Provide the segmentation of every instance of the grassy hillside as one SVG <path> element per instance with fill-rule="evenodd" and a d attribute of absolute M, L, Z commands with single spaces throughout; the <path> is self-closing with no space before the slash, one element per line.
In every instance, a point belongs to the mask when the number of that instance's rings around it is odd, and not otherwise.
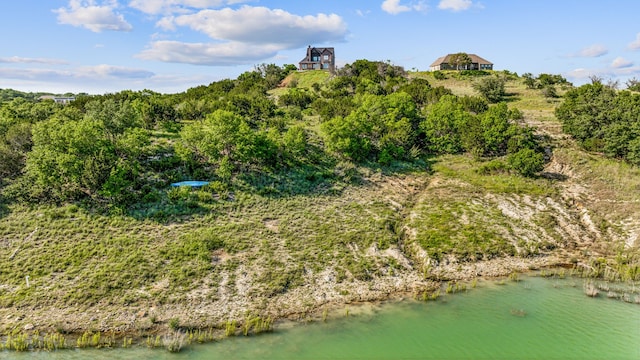
<path fill-rule="evenodd" d="M 128 212 L 106 211 L 73 203 L 49 205 L 4 204 L 0 217 L 0 299 L 0 332 L 34 327 L 45 331 L 117 331 L 142 334 L 178 327 L 187 328 L 224 327 L 228 320 L 244 321 L 249 314 L 276 317 L 307 313 L 327 305 L 385 298 L 394 293 L 418 293 L 433 288 L 433 280 L 467 280 L 475 276 L 498 276 L 543 266 L 568 265 L 583 273 L 620 279 L 637 278 L 640 223 L 640 169 L 581 150 L 562 130 L 552 111 L 561 99 L 548 99 L 516 78 L 507 82 L 508 107 L 521 109 L 525 118 L 519 121 L 533 126 L 546 142 L 548 161 L 542 174 L 531 179 L 509 172 L 485 172 L 490 161 L 463 154 L 424 157 L 414 162 L 396 162 L 386 165 L 324 159 L 300 169 L 291 168 L 278 173 L 255 175 L 242 185 L 228 189 L 179 190 L 164 188 L 157 206 Z M 443 85 L 458 95 L 474 95 L 473 78 L 434 79 L 431 73 L 413 73 L 410 77 L 426 78 L 433 86 Z M 323 86 L 329 76 L 324 72 L 293 73 L 284 83 L 296 82 L 298 88 L 311 89 L 316 82 Z M 303 112 L 301 119 L 294 121 L 308 132 L 310 144 L 322 145 L 318 116 Z M 157 132 L 154 146 L 175 141 L 176 134 Z M 270 92 L 275 98 L 287 91 L 285 86 Z"/>

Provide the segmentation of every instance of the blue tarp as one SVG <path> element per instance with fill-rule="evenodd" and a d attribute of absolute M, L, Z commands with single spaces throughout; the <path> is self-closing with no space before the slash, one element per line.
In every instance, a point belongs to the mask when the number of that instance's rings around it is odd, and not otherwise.
<path fill-rule="evenodd" d="M 181 181 L 183 182 L 172 183 L 171 186 L 174 187 L 186 186 L 193 187 L 201 187 L 206 185 L 210 183 L 206 181 Z"/>

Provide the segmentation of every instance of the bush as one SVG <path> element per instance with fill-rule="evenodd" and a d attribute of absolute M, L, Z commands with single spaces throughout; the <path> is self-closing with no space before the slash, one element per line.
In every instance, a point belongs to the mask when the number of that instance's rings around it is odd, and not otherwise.
<path fill-rule="evenodd" d="M 528 177 L 533 177 L 537 173 L 544 169 L 544 158 L 543 154 L 536 152 L 532 149 L 524 148 L 513 154 L 510 154 L 507 159 L 510 166 L 513 169 L 523 176 Z"/>
<path fill-rule="evenodd" d="M 542 89 L 542 93 L 544 97 L 549 98 L 556 98 L 558 97 L 556 89 L 554 85 L 548 85 L 543 88 Z"/>
<path fill-rule="evenodd" d="M 494 76 L 486 77 L 473 84 L 473 88 L 480 93 L 481 96 L 485 98 L 488 102 L 493 103 L 497 103 L 501 101 L 506 94 L 505 87 L 505 79 Z"/>
<path fill-rule="evenodd" d="M 445 74 L 441 71 L 437 70 L 435 71 L 432 72 L 432 73 L 435 79 L 440 80 L 445 80 L 447 78 Z"/>
<path fill-rule="evenodd" d="M 190 187 L 186 186 L 181 186 L 177 187 L 173 187 L 167 191 L 167 196 L 170 202 L 175 203 L 182 201 L 186 201 L 190 199 L 191 191 Z"/>
<path fill-rule="evenodd" d="M 462 70 L 458 72 L 458 76 L 459 78 L 470 77 L 476 77 L 487 76 L 491 74 L 487 71 L 483 70 Z"/>
<path fill-rule="evenodd" d="M 509 118 L 513 120 L 520 120 L 524 119 L 524 115 L 523 115 L 522 111 L 517 108 L 511 108 L 513 109 L 509 109 Z"/>

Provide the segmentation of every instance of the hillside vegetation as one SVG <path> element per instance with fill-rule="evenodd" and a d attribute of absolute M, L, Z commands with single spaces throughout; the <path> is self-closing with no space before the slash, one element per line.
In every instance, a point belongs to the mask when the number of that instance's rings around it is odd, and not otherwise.
<path fill-rule="evenodd" d="M 326 306 L 386 298 L 394 294 L 427 294 L 442 281 L 464 281 L 480 276 L 505 276 L 514 272 L 556 266 L 570 267 L 578 274 L 620 281 L 639 281 L 640 183 L 635 135 L 639 118 L 626 112 L 628 104 L 640 104 L 637 93 L 615 91 L 597 83 L 575 88 L 557 75 L 521 76 L 508 72 L 410 72 L 388 63 L 359 60 L 333 75 L 320 71 L 298 72 L 266 64 L 233 80 L 224 80 L 171 95 L 143 91 L 79 97 L 69 106 L 30 101 L 26 95 L 5 101 L 0 108 L 0 319 L 0 333 L 23 329 L 55 332 L 109 331 L 141 335 L 170 329 L 221 328 L 258 316 L 266 319 L 305 314 Z M 579 132 L 590 127 L 581 99 L 592 89 L 620 99 L 621 107 L 599 109 L 617 114 L 610 131 L 598 134 Z M 204 188 L 170 187 L 171 183 L 184 180 L 209 180 Z M 631 123 L 635 129 L 620 141 L 623 129 Z"/>

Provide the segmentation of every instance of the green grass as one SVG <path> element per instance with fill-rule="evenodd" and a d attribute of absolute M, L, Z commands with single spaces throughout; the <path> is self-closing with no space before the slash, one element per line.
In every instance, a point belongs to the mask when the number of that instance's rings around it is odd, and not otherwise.
<path fill-rule="evenodd" d="M 268 92 L 272 95 L 278 96 L 288 91 L 290 85 L 287 85 L 292 81 L 296 83 L 296 87 L 306 89 L 311 89 L 314 84 L 318 84 L 322 85 L 328 81 L 331 76 L 330 72 L 321 70 L 310 70 L 306 71 L 300 71 L 291 73 L 287 77 L 283 82 L 283 84 L 288 84 L 285 86 L 279 87 Z"/>
<path fill-rule="evenodd" d="M 432 167 L 434 171 L 447 178 L 462 180 L 470 186 L 463 191 L 472 192 L 485 192 L 503 194 L 523 194 L 537 196 L 551 196 L 559 194 L 553 181 L 543 178 L 537 178 L 533 179 L 520 176 L 516 174 L 503 173 L 484 175 L 478 172 L 484 162 L 473 160 L 470 156 L 464 155 L 446 155 L 436 159 Z"/>
<path fill-rule="evenodd" d="M 195 201 L 200 211 L 169 216 L 159 222 L 152 216 L 145 218 L 96 213 L 76 205 L 27 207 L 14 204 L 0 223 L 0 258 L 9 260 L 0 262 L 0 301 L 1 306 L 63 306 L 68 303 L 89 306 L 107 305 L 126 306 L 151 302 L 162 304 L 180 300 L 185 292 L 205 286 L 216 287 L 222 272 L 235 271 L 237 260 L 216 265 L 212 263 L 212 253 L 217 250 L 225 251 L 254 272 L 259 286 L 252 291 L 262 295 L 282 293 L 303 284 L 304 266 L 319 271 L 328 268 L 342 269 L 349 278 L 366 278 L 381 264 L 368 264 L 357 258 L 359 253 L 374 245 L 383 249 L 398 241 L 392 225 L 397 219 L 397 215 L 381 196 L 396 196 L 390 190 L 382 191 L 378 188 L 363 186 L 336 193 L 273 197 L 247 192 L 234 192 L 234 200 L 209 202 Z M 30 276 L 30 288 L 26 287 L 25 278 Z"/>
<path fill-rule="evenodd" d="M 333 157 L 321 151 L 310 151 L 307 158 L 283 169 L 246 172 L 228 183 L 200 190 L 170 190 L 162 185 L 183 174 L 166 170 L 164 178 L 153 179 L 158 189 L 140 204 L 128 209 L 91 207 L 83 204 L 39 205 L 0 204 L 0 308 L 39 311 L 70 308 L 115 310 L 179 305 L 190 301 L 215 302 L 225 290 L 229 296 L 263 299 L 261 304 L 309 283 L 310 276 L 326 271 L 335 275 L 336 282 L 366 281 L 404 270 L 393 257 L 378 255 L 386 249 L 397 247 L 407 252 L 412 240 L 438 261 L 450 255 L 466 261 L 516 255 L 526 247 L 527 254 L 536 255 L 548 245 L 514 241 L 514 226 L 527 227 L 502 213 L 488 198 L 517 200 L 525 196 L 534 200 L 550 198 L 563 205 L 562 192 L 566 183 L 541 177 L 532 179 L 505 172 L 483 175 L 480 170 L 487 163 L 465 155 L 446 155 L 412 163 L 395 163 L 383 168 L 375 164 L 356 164 Z M 583 198 L 598 226 L 640 217 L 637 203 L 640 186 L 640 171 L 635 167 L 578 150 L 571 141 L 555 142 L 554 160 L 567 165 L 585 189 Z M 508 82 L 509 106 L 524 109 L 526 121 L 535 121 L 556 130 L 559 125 L 552 114 L 557 101 L 544 99 L 538 90 L 529 90 L 516 80 Z M 445 85 L 458 95 L 476 95 L 468 80 L 454 77 L 437 81 L 428 71 L 410 74 L 427 78 L 433 86 Z M 562 235 L 556 231 L 558 216 L 553 211 L 536 213 L 531 222 L 560 244 Z M 330 78 L 324 70 L 292 73 L 302 89 Z M 176 134 L 162 131 L 154 133 L 154 153 L 170 153 Z M 303 122 L 311 145 L 321 149 L 317 117 L 306 116 Z M 240 324 L 252 324 L 252 329 L 267 328 L 269 324 L 248 317 L 244 323 L 241 318 L 228 320 L 227 333 L 236 333 Z M 164 158 L 148 166 L 173 170 L 176 159 Z M 633 259 L 628 261 L 624 272 L 638 272 Z M 252 282 L 242 291 L 238 285 L 245 277 Z M 171 325 L 170 320 L 159 320 L 154 317 L 153 324 Z M 0 333 L 15 324 L 0 324 Z M 342 288 L 339 293 L 346 296 L 350 292 Z M 288 88 L 274 89 L 273 95 Z M 600 226 L 607 232 L 616 228 Z"/>
<path fill-rule="evenodd" d="M 478 96 L 478 94 L 470 85 L 470 80 L 466 78 L 462 79 L 455 77 L 456 73 L 455 71 L 443 71 L 447 79 L 439 80 L 434 77 L 432 72 L 426 71 L 412 72 L 409 77 L 423 78 L 429 81 L 430 85 L 433 87 L 443 86 L 451 90 L 455 96 Z"/>
<path fill-rule="evenodd" d="M 470 261 L 515 255 L 516 250 L 509 240 L 500 234 L 500 229 L 508 226 L 508 221 L 498 209 L 487 207 L 483 204 L 471 202 L 461 198 L 454 200 L 458 196 L 451 194 L 451 198 L 443 198 L 440 193 L 427 198 L 418 204 L 414 209 L 415 215 L 409 226 L 415 230 L 416 235 L 415 239 L 431 258 L 439 261 L 443 259 L 445 255 L 450 254 L 463 261 Z"/>

